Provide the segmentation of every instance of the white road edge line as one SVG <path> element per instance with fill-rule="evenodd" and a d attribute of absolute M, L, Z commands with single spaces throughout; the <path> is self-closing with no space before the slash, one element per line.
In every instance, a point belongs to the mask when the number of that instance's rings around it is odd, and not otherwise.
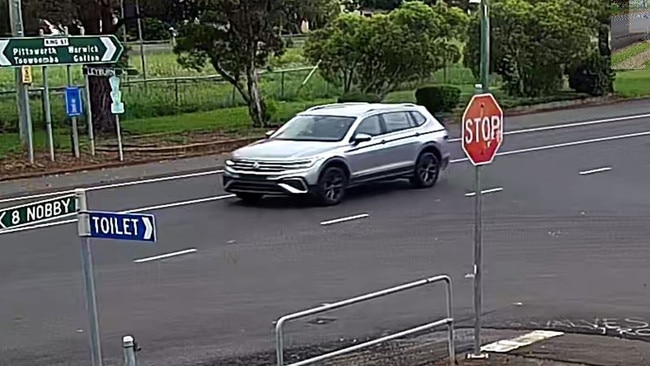
<path fill-rule="evenodd" d="M 521 347 L 523 347 L 551 338 L 563 335 L 565 334 L 563 332 L 540 330 L 536 330 L 515 338 L 501 340 L 482 346 L 481 351 L 487 352 L 506 353 Z"/>
<path fill-rule="evenodd" d="M 202 172 L 192 173 L 156 178 L 137 180 L 118 183 L 95 186 L 86 188 L 87 192 L 88 191 L 126 187 L 136 185 L 153 183 L 157 183 L 174 180 L 192 178 L 223 173 L 223 170 L 213 170 Z M 6 203 L 54 196 L 59 195 L 73 194 L 76 190 L 69 190 L 50 192 L 26 196 L 22 196 L 3 199 L 0 199 L 0 203 Z"/>
<path fill-rule="evenodd" d="M 222 195 L 197 199 L 193 200 L 177 202 L 147 207 L 121 211 L 118 213 L 134 213 L 157 210 L 161 209 L 179 207 L 194 204 L 204 203 L 236 197 L 233 193 L 227 195 Z M 39 224 L 23 227 L 13 228 L 4 230 L 0 230 L 0 235 L 30 230 L 34 229 L 45 228 L 77 222 L 77 218 L 74 219 Z"/>
<path fill-rule="evenodd" d="M 324 226 L 338 223 L 350 221 L 364 218 L 369 217 L 369 214 L 365 213 L 361 214 L 350 216 L 334 219 L 320 222 L 320 225 Z"/>
<path fill-rule="evenodd" d="M 135 263 L 142 263 L 159 260 L 174 257 L 188 254 L 192 253 L 197 252 L 197 248 L 190 248 L 192 249 L 187 249 L 175 252 L 168 253 L 139 259 L 134 260 Z"/>
<path fill-rule="evenodd" d="M 503 135 L 512 135 L 562 129 L 578 127 L 614 122 L 623 121 L 646 118 L 650 117 L 650 113 L 630 116 L 614 117 L 606 119 L 586 121 L 573 123 L 558 124 L 540 127 L 528 128 L 510 131 L 505 131 Z M 191 178 L 223 173 L 223 169 L 177 175 L 164 177 L 131 181 L 121 183 L 109 184 L 86 188 L 89 191 L 125 187 L 135 185 L 161 182 L 180 179 Z M 53 196 L 74 193 L 74 190 L 66 190 L 32 195 L 0 199 L 0 203 L 5 203 Z M 453 138 L 448 142 L 460 142 L 460 138 Z"/>
<path fill-rule="evenodd" d="M 609 167 L 602 167 L 600 168 L 593 169 L 589 170 L 581 171 L 580 170 L 579 175 L 586 175 L 603 172 L 609 171 L 613 168 Z"/>
<path fill-rule="evenodd" d="M 550 125 L 548 126 L 528 128 L 510 131 L 504 131 L 503 135 L 514 135 L 518 134 L 540 132 L 545 131 L 579 127 L 622 121 L 632 120 L 637 119 L 646 118 L 650 117 L 650 114 L 639 114 L 641 115 L 636 115 L 619 117 L 615 117 L 604 119 L 587 121 L 571 123 Z M 450 142 L 460 142 L 462 138 L 456 138 L 448 140 Z"/>
<path fill-rule="evenodd" d="M 486 194 L 498 192 L 503 191 L 503 188 L 501 187 L 496 187 L 491 189 L 481 190 L 482 195 L 483 194 Z M 476 195 L 476 192 L 470 192 L 465 194 L 466 197 L 472 197 Z"/>

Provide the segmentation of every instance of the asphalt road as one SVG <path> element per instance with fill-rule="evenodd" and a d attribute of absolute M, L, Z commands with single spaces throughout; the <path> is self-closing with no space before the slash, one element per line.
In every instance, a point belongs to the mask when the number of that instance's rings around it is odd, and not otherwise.
<path fill-rule="evenodd" d="M 457 161 L 434 190 L 412 190 L 403 182 L 385 183 L 354 190 L 340 206 L 316 209 L 291 200 L 271 199 L 255 207 L 245 206 L 223 193 L 216 175 L 91 192 L 88 206 L 98 210 L 125 210 L 216 196 L 208 202 L 156 210 L 159 242 L 155 245 L 104 241 L 93 242 L 106 359 L 119 363 L 121 335 L 133 333 L 144 348 L 140 359 L 158 365 L 193 365 L 205 360 L 269 349 L 273 346 L 273 320 L 287 313 L 436 274 L 450 274 L 454 285 L 455 317 L 468 318 L 472 313 L 472 239 L 473 199 L 465 195 L 473 191 L 473 169 L 467 162 Z M 560 319 L 632 318 L 650 321 L 648 278 L 650 197 L 646 191 L 650 175 L 650 117 L 595 125 L 508 135 L 496 162 L 483 169 L 484 189 L 503 189 L 484 196 L 485 325 L 494 327 L 535 325 Z M 0 365 L 87 365 L 87 335 L 79 259 L 79 242 L 74 224 L 0 235 L 2 254 L 0 258 Z M 327 314 L 320 326 L 301 320 L 289 326 L 288 345 L 355 337 L 400 328 L 444 315 L 444 293 L 440 287 L 415 291 Z M 134 260 L 195 247 L 196 253 L 164 260 L 136 264 Z M 365 213 L 366 218 L 324 226 L 320 222 Z M 609 141 L 595 141 L 616 135 L 628 137 Z M 584 172 L 599 168 L 612 169 L 588 175 Z M 627 109 L 613 106 L 609 109 L 625 113 Z M 458 147 L 453 158 L 464 158 Z M 587 139 L 593 142 L 562 146 Z"/>

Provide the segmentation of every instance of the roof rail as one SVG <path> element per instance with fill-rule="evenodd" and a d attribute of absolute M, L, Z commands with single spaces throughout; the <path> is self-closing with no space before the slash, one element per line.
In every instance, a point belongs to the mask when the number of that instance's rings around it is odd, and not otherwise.
<path fill-rule="evenodd" d="M 333 108 L 345 106 L 362 105 L 367 105 L 370 103 L 364 102 L 346 102 L 342 103 L 336 103 L 321 105 L 315 106 L 308 109 L 305 111 L 310 111 L 328 108 Z"/>
<path fill-rule="evenodd" d="M 397 107 L 416 107 L 419 105 L 412 103 L 385 103 L 380 106 L 379 106 L 369 109 L 368 112 L 369 112 L 386 109 Z"/>

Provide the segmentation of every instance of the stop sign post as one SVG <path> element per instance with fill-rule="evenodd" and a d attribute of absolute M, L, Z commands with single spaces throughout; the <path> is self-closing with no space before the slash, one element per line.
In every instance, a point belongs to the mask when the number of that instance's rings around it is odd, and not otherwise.
<path fill-rule="evenodd" d="M 503 142 L 503 111 L 494 97 L 490 92 L 482 94 L 475 94 L 471 99 L 462 117 L 461 136 L 462 148 L 468 159 L 475 167 L 475 220 L 474 235 L 475 239 L 474 248 L 474 300 L 475 316 L 474 339 L 474 354 L 468 356 L 472 358 L 480 358 L 487 357 L 487 354 L 482 354 L 480 349 L 481 343 L 480 338 L 482 303 L 482 273 L 481 269 L 482 263 L 482 193 L 480 168 L 492 162 Z"/>

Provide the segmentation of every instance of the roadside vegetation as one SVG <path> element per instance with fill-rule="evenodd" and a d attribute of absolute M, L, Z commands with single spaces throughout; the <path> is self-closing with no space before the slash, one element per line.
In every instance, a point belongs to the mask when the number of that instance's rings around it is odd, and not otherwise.
<path fill-rule="evenodd" d="M 164 40 L 146 48 L 146 82 L 136 46 L 122 62 L 137 71 L 122 82 L 126 113 L 121 120 L 126 141 L 145 135 L 160 136 L 146 140 L 146 145 L 192 142 L 193 134 L 214 134 L 214 140 L 259 134 L 266 129 L 284 122 L 298 111 L 315 104 L 356 100 L 418 103 L 444 107 L 432 111 L 439 115 L 453 116 L 463 107 L 475 90 L 479 61 L 479 36 L 478 15 L 463 2 L 452 0 L 441 2 L 346 0 L 279 0 L 272 9 L 247 9 L 253 16 L 240 16 L 246 12 L 227 1 L 189 2 L 141 0 L 147 16 L 144 20 L 146 40 Z M 650 84 L 637 81 L 650 79 L 648 70 L 619 71 L 615 76 L 611 67 L 648 50 L 647 44 L 638 45 L 609 57 L 602 47 L 603 26 L 608 23 L 613 8 L 598 0 L 492 0 L 491 88 L 504 108 L 609 94 L 615 90 L 624 96 L 650 95 Z M 19 119 L 13 93 L 13 70 L 2 69 L 0 75 L 0 109 L 0 159 L 23 158 L 17 133 Z M 49 68 L 49 82 L 56 147 L 63 152 L 70 150 L 70 131 L 61 91 L 67 80 L 66 67 Z M 41 70 L 35 67 L 31 106 L 37 148 L 44 151 L 46 147 Z M 62 13 L 39 14 L 39 9 L 52 9 L 41 4 L 50 0 L 23 0 L 29 15 L 67 24 L 75 12 L 66 8 L 69 0 L 57 3 Z M 114 144 L 114 134 L 110 129 L 110 113 L 102 112 L 93 123 L 103 144 Z M 250 34 L 227 32 L 228 21 L 238 27 L 255 30 Z M 82 85 L 81 68 L 73 67 L 71 73 L 73 84 Z M 130 40 L 136 34 L 133 20 L 125 24 Z M 435 96 L 433 100 L 417 100 L 416 89 L 428 89 L 418 95 Z M 309 20 L 310 32 L 304 32 L 305 24 L 295 19 Z M 169 26 L 177 31 L 174 43 L 170 38 Z M 82 118 L 80 135 L 85 136 L 86 122 Z M 87 30 L 95 19 L 85 19 Z M 361 8 L 373 16 L 361 16 Z M 540 40 L 538 34 L 554 35 Z M 300 37 L 285 36 L 302 32 Z M 252 37 L 263 42 L 249 42 Z"/>

